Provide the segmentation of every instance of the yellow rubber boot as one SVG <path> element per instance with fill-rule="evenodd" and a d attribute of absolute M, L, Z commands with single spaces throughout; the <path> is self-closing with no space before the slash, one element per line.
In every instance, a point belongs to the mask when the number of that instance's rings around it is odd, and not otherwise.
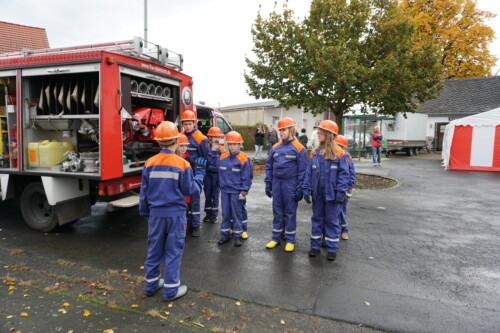
<path fill-rule="evenodd" d="M 276 247 L 278 244 L 279 246 L 279 243 L 274 241 L 269 242 L 266 246 L 267 249 L 272 249 Z"/>
<path fill-rule="evenodd" d="M 293 243 L 287 243 L 285 247 L 285 251 L 288 252 L 293 252 L 295 247 Z"/>
<path fill-rule="evenodd" d="M 247 232 L 243 231 L 245 232 L 242 232 L 241 238 L 244 239 L 248 239 L 248 237 L 249 237 Z"/>
<path fill-rule="evenodd" d="M 230 229 L 230 234 L 231 236 L 234 232 L 233 229 Z"/>
<path fill-rule="evenodd" d="M 342 233 L 341 235 L 341 239 L 344 240 L 348 240 L 348 238 L 349 238 L 347 233 Z"/>

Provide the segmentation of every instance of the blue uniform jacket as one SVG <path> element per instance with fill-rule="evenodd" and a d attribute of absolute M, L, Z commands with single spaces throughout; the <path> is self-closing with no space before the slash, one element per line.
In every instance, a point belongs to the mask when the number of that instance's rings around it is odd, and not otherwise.
<path fill-rule="evenodd" d="M 206 168 L 209 173 L 218 173 L 218 170 L 217 163 L 220 157 L 224 152 L 225 154 L 225 148 L 222 146 L 218 149 L 214 151 L 212 150 L 211 149 L 211 145 L 209 148 L 207 160 L 207 166 Z"/>
<path fill-rule="evenodd" d="M 272 189 L 272 185 L 273 179 L 284 181 L 297 180 L 296 191 L 301 193 L 307 164 L 306 153 L 306 149 L 300 144 L 296 138 L 290 140 L 285 142 L 280 141 L 273 146 L 266 163 L 266 178 L 265 176 L 266 189 Z"/>
<path fill-rule="evenodd" d="M 186 210 L 185 196 L 199 195 L 203 188 L 203 179 L 193 175 L 193 171 L 189 163 L 185 160 L 178 156 L 172 151 L 164 148 L 160 153 L 147 160 L 142 175 L 139 210 L 140 214 L 145 217 L 153 216 L 160 217 L 172 217 L 184 215 Z"/>
<path fill-rule="evenodd" d="M 193 131 L 189 133 L 182 132 L 187 136 L 189 143 L 187 152 L 192 159 L 195 160 L 200 157 L 208 159 L 209 147 L 209 142 L 206 136 L 200 131 L 195 127 Z"/>
<path fill-rule="evenodd" d="M 319 149 L 318 149 L 312 153 L 305 175 L 304 186 L 304 191 L 312 191 L 313 198 L 316 198 L 321 185 L 325 187 L 325 199 L 328 201 L 332 201 L 336 199 L 344 199 L 346 192 L 349 188 L 350 176 L 348 164 L 342 149 L 338 149 L 339 158 L 332 160 L 325 160 L 324 155 L 319 155 Z M 325 183 L 320 185 L 320 178 L 324 177 Z M 321 165 L 324 165 L 326 170 L 321 170 Z"/>
<path fill-rule="evenodd" d="M 221 191 L 227 193 L 238 193 L 242 191 L 248 192 L 250 190 L 252 177 L 251 173 L 252 167 L 245 153 L 239 152 L 233 155 L 227 152 L 220 156 L 220 158 L 217 163 L 219 175 L 219 183 Z"/>
<path fill-rule="evenodd" d="M 343 157 L 348 165 L 349 175 L 349 181 L 348 188 L 350 189 L 354 188 L 355 183 L 356 179 L 356 174 L 353 160 L 349 153 L 346 151 L 344 151 L 345 153 Z"/>

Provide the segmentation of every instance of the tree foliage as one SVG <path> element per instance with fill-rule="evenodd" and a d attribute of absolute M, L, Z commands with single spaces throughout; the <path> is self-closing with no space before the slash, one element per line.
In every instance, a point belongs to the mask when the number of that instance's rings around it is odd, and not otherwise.
<path fill-rule="evenodd" d="M 421 41 L 417 43 L 414 25 L 399 9 L 396 0 L 312 0 L 310 14 L 302 20 L 297 19 L 285 3 L 281 12 L 276 9 L 265 19 L 259 12 L 252 28 L 254 58 L 245 58 L 250 72 L 244 72 L 250 95 L 260 98 L 270 98 L 278 100 L 283 107 L 299 106 L 316 114 L 331 110 L 339 126 L 344 114 L 356 105 L 368 106 L 382 114 L 392 114 L 396 112 L 414 112 L 418 106 L 415 102 L 433 98 L 441 87 L 439 57 L 432 43 Z"/>
<path fill-rule="evenodd" d="M 493 41 L 494 31 L 485 24 L 485 20 L 495 17 L 491 12 L 478 10 L 476 0 L 402 0 L 400 8 L 406 12 L 408 16 L 414 20 L 418 33 L 419 43 L 430 41 L 438 45 L 441 52 L 441 63 L 443 67 L 442 77 L 446 79 L 485 76 L 491 74 L 491 70 L 497 59 L 488 51 L 488 45 Z"/>

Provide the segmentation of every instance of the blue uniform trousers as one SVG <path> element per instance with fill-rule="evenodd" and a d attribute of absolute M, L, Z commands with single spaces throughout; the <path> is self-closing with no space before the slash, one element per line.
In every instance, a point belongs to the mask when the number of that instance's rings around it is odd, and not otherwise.
<path fill-rule="evenodd" d="M 347 197 L 346 197 L 343 202 L 341 211 L 339 215 L 340 220 L 341 232 L 342 233 L 348 233 L 347 214 L 347 209 L 348 201 Z"/>
<path fill-rule="evenodd" d="M 320 249 L 321 245 L 321 241 L 324 231 L 325 241 L 327 246 L 328 252 L 338 252 L 338 244 L 341 230 L 339 216 L 342 208 L 342 204 L 334 204 L 333 201 L 326 201 L 322 193 L 318 193 L 317 198 L 312 202 L 313 214 L 311 219 L 312 223 L 311 240 L 311 248 L 316 249 Z"/>
<path fill-rule="evenodd" d="M 231 193 L 221 192 L 221 202 L 223 218 L 220 229 L 222 237 L 229 239 L 230 237 L 230 232 L 231 228 L 233 229 L 235 238 L 241 238 L 242 230 L 242 201 L 238 199 L 239 197 L 239 193 Z"/>
<path fill-rule="evenodd" d="M 204 209 L 205 213 L 209 216 L 213 216 L 218 217 L 219 199 L 220 194 L 219 181 L 219 177 L 218 173 L 208 172 L 205 177 L 204 180 L 205 205 Z"/>
<path fill-rule="evenodd" d="M 294 181 L 282 181 L 274 179 L 272 183 L 273 203 L 272 201 L 273 211 L 273 229 L 272 240 L 279 243 L 283 238 L 283 233 L 286 242 L 295 244 L 296 228 L 296 215 L 298 203 L 293 198 L 294 193 L 295 195 L 297 183 Z"/>
<path fill-rule="evenodd" d="M 188 212 L 187 219 L 188 226 L 193 228 L 196 227 L 200 227 L 201 223 L 200 222 L 200 194 L 191 196 L 190 205 L 191 210 Z"/>
<path fill-rule="evenodd" d="M 180 284 L 180 269 L 182 256 L 184 247 L 186 218 L 184 214 L 176 217 L 160 217 L 150 216 L 148 223 L 148 251 L 145 264 L 146 274 L 145 278 L 146 282 L 146 292 L 153 292 L 157 289 L 159 280 L 161 276 L 160 271 L 160 264 L 165 260 L 164 281 L 163 295 L 164 299 L 171 299 L 176 295 Z"/>
<path fill-rule="evenodd" d="M 248 231 L 247 226 L 248 214 L 246 208 L 246 199 L 240 201 L 242 201 L 242 229 L 245 233 L 246 232 Z"/>

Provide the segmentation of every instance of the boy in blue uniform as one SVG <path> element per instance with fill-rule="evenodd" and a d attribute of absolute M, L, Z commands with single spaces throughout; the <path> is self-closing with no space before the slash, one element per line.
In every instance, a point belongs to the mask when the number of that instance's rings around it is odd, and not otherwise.
<path fill-rule="evenodd" d="M 193 160 L 195 160 L 200 157 L 207 159 L 208 157 L 208 146 L 209 146 L 207 137 L 202 134 L 195 125 L 197 120 L 193 111 L 187 110 L 182 113 L 181 117 L 181 121 L 183 129 L 183 133 L 187 136 L 189 141 L 188 150 L 189 157 Z M 188 227 L 191 232 L 191 237 L 199 237 L 200 233 L 199 229 L 201 225 L 200 220 L 200 194 L 191 196 L 191 211 L 188 217 Z"/>
<path fill-rule="evenodd" d="M 163 300 L 170 301 L 186 295 L 187 287 L 180 284 L 180 268 L 184 245 L 186 218 L 186 209 L 185 196 L 199 195 L 203 188 L 203 182 L 206 160 L 198 158 L 195 176 L 189 163 L 176 154 L 176 141 L 179 136 L 178 130 L 174 123 L 165 120 L 156 128 L 155 139 L 162 148 L 160 153 L 147 160 L 143 170 L 140 197 L 139 211 L 148 221 L 148 251 L 145 266 L 146 296 L 152 296 L 159 290 L 163 288 Z M 161 279 L 160 264 L 165 261 L 164 279 Z"/>
<path fill-rule="evenodd" d="M 221 199 L 223 218 L 221 225 L 221 239 L 217 242 L 220 246 L 230 241 L 231 220 L 233 223 L 233 227 L 235 242 L 235 246 L 238 247 L 242 245 L 242 234 L 243 230 L 242 223 L 242 210 L 243 202 L 251 186 L 250 164 L 246 155 L 240 152 L 240 147 L 243 141 L 242 137 L 237 131 L 231 131 L 226 136 L 229 152 L 222 154 L 217 164 L 218 168 L 221 193 Z"/>
<path fill-rule="evenodd" d="M 289 252 L 293 252 L 295 248 L 296 224 L 296 217 L 298 202 L 303 198 L 302 188 L 302 184 L 306 167 L 306 149 L 298 141 L 295 136 L 296 130 L 295 128 L 296 124 L 294 120 L 288 117 L 279 120 L 278 125 L 278 129 L 281 141 L 273 146 L 266 163 L 266 175 L 265 179 L 266 187 L 266 195 L 273 198 L 273 226 L 272 241 L 266 245 L 266 249 L 271 249 L 279 245 L 283 238 L 283 233 L 286 242 L 285 251 Z"/>
<path fill-rule="evenodd" d="M 348 201 L 352 195 L 352 191 L 354 187 L 356 179 L 356 175 L 353 161 L 349 153 L 347 152 L 348 142 L 347 138 L 339 134 L 335 139 L 335 141 L 338 145 L 342 147 L 345 153 L 343 157 L 345 159 L 348 166 L 349 174 L 349 181 L 347 193 L 343 203 L 342 208 L 340 215 L 341 237 L 342 240 L 348 240 L 347 209 Z"/>
<path fill-rule="evenodd" d="M 217 166 L 217 162 L 222 154 L 225 153 L 225 147 L 220 145 L 218 139 L 224 137 L 222 131 L 216 127 L 211 127 L 207 134 L 209 142 L 209 148 L 207 164 L 207 173 L 204 184 L 205 200 L 205 206 L 204 208 L 206 215 L 203 220 L 203 222 L 217 223 L 217 219 L 219 210 L 219 199 L 220 195 L 219 178 Z"/>

